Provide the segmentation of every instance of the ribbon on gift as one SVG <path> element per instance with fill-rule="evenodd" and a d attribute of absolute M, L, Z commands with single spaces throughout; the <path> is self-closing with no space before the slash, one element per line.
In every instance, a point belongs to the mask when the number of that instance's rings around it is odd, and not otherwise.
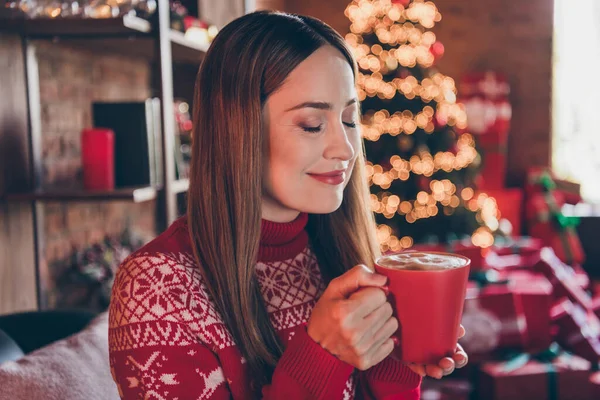
<path fill-rule="evenodd" d="M 556 184 L 548 171 L 544 171 L 541 175 L 537 177 L 537 183 L 541 185 L 545 192 L 551 192 L 556 189 Z"/>
<path fill-rule="evenodd" d="M 548 400 L 558 400 L 557 379 L 557 372 L 552 362 L 562 354 L 565 354 L 557 343 L 552 343 L 547 349 L 541 352 L 533 354 L 527 353 L 516 353 L 508 356 L 508 357 L 504 364 L 503 372 L 509 373 L 515 371 L 524 366 L 530 361 L 537 361 L 545 365 L 548 378 Z"/>
<path fill-rule="evenodd" d="M 528 178 L 527 180 L 529 185 L 536 185 L 540 187 L 544 193 L 556 189 L 556 185 L 554 181 L 550 172 L 546 169 L 541 170 L 536 170 L 535 172 L 531 171 L 528 174 Z"/>
<path fill-rule="evenodd" d="M 552 190 L 546 190 L 545 195 L 545 199 L 550 215 L 550 221 L 557 231 L 564 251 L 567 263 L 571 265 L 574 261 L 574 257 L 569 240 L 569 235 L 575 234 L 575 228 L 579 225 L 580 221 L 579 217 L 569 217 L 564 215 L 557 204 Z M 545 182 L 545 176 L 549 177 L 550 181 L 554 186 L 554 183 L 547 173 L 540 178 Z M 543 183 L 544 187 L 551 187 L 550 183 Z"/>

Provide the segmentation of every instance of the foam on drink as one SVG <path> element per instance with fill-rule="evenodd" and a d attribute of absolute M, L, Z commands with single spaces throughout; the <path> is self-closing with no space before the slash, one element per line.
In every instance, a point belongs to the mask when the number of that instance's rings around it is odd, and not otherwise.
<path fill-rule="evenodd" d="M 407 270 L 426 271 L 452 269 L 464 266 L 468 263 L 464 258 L 453 256 L 449 254 L 444 254 L 417 252 L 405 252 L 382 257 L 376 262 L 381 266 L 386 268 Z"/>

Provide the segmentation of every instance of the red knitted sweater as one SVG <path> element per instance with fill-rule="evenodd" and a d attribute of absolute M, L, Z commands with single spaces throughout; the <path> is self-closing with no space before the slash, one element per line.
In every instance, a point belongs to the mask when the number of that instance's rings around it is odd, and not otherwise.
<path fill-rule="evenodd" d="M 111 371 L 122 399 L 251 399 L 251 379 L 242 356 L 211 300 L 192 253 L 187 226 L 183 217 L 177 221 L 162 234 L 127 259 L 119 269 L 114 284 L 110 308 L 109 337 Z M 419 399 L 421 378 L 404 365 L 389 358 L 366 371 L 360 371 L 331 355 L 308 336 L 305 325 L 317 300 L 326 287 L 315 258 L 308 245 L 308 236 L 304 229 L 308 216 L 302 213 L 295 221 L 284 224 L 263 221 L 259 257 L 256 274 L 269 315 L 285 349 L 276 367 L 270 384 L 262 387 L 262 398 L 267 399 Z"/>

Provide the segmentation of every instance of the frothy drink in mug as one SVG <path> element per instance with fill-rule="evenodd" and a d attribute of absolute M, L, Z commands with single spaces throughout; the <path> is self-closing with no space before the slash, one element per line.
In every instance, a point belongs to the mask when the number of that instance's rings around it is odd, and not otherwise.
<path fill-rule="evenodd" d="M 415 252 L 393 254 L 380 258 L 378 264 L 382 267 L 393 269 L 424 271 L 441 270 L 457 268 L 467 265 L 468 260 L 466 258 L 450 254 Z"/>
<path fill-rule="evenodd" d="M 470 262 L 468 258 L 455 254 L 432 252 L 405 252 L 385 255 L 376 260 L 375 267 L 376 272 L 388 277 L 391 301 L 395 315 L 399 322 L 399 328 L 395 335 L 399 340 L 400 345 L 394 350 L 394 356 L 402 361 L 423 364 L 437 364 L 443 357 L 450 356 L 455 352 L 469 273 Z"/>

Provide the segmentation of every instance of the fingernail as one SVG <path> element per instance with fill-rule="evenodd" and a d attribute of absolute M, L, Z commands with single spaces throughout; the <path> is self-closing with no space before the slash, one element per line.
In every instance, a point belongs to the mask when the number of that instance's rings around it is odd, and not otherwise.
<path fill-rule="evenodd" d="M 384 292 L 387 298 L 388 295 L 389 297 L 390 289 L 389 291 L 389 286 L 387 285 L 385 285 L 380 287 Z"/>
<path fill-rule="evenodd" d="M 398 338 L 396 337 L 392 337 L 393 343 L 394 343 L 394 347 L 398 347 L 400 344 L 400 342 Z"/>

